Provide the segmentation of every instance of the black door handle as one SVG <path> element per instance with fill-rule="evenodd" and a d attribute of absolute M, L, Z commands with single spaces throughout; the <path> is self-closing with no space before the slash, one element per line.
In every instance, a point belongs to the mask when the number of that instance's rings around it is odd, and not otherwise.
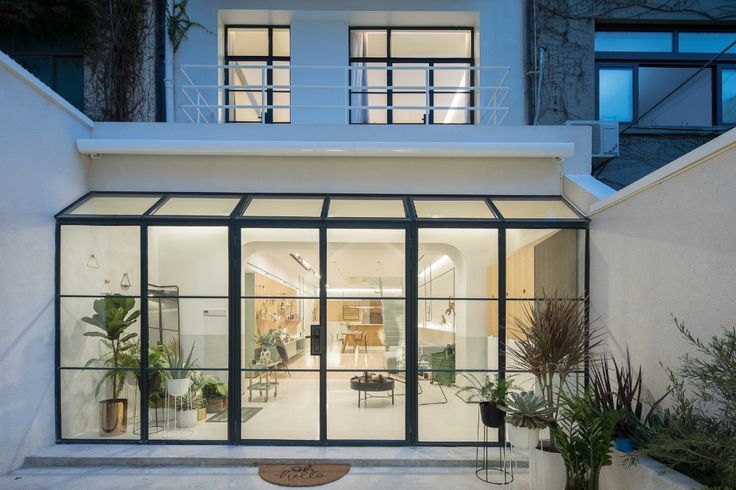
<path fill-rule="evenodd" d="M 320 324 L 310 324 L 310 335 L 305 338 L 310 338 L 310 351 L 311 355 L 317 355 L 317 356 L 321 354 L 321 331 Z"/>

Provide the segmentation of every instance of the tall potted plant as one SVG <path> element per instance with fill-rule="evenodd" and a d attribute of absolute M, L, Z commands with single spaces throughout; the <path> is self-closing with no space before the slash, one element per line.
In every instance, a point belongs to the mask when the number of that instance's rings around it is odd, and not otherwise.
<path fill-rule="evenodd" d="M 169 396 L 185 396 L 188 392 L 190 384 L 190 375 L 197 364 L 197 360 L 192 358 L 196 342 L 193 342 L 190 350 L 186 358 L 180 344 L 173 341 L 167 351 L 167 356 L 169 368 L 169 378 L 167 381 L 167 388 Z"/>
<path fill-rule="evenodd" d="M 126 376 L 125 371 L 121 371 L 120 359 L 121 353 L 130 349 L 135 345 L 132 341 L 138 334 L 133 332 L 126 334 L 126 330 L 140 317 L 140 310 L 132 311 L 135 306 L 135 299 L 117 294 L 113 294 L 94 301 L 93 306 L 94 314 L 90 317 L 83 317 L 82 321 L 98 328 L 100 330 L 85 332 L 83 336 L 99 338 L 108 352 L 101 358 L 88 361 L 87 366 L 98 363 L 111 369 L 105 375 L 97 388 L 96 395 L 104 382 L 109 382 L 109 398 L 99 402 L 99 434 L 106 437 L 121 435 L 127 431 L 127 399 L 120 398 L 125 382 Z"/>
<path fill-rule="evenodd" d="M 504 409 L 508 426 L 508 438 L 514 448 L 525 450 L 535 449 L 538 443 L 540 430 L 546 428 L 553 420 L 551 408 L 547 406 L 545 398 L 530 391 L 510 393 L 506 400 Z"/>
<path fill-rule="evenodd" d="M 484 425 L 493 428 L 499 428 L 503 426 L 505 418 L 504 408 L 506 397 L 510 388 L 512 387 L 512 382 L 504 378 L 493 379 L 489 376 L 481 383 L 474 375 L 462 375 L 472 383 L 470 385 L 460 388 L 459 392 L 467 391 L 471 393 L 468 399 L 470 401 L 478 401 L 481 419 Z"/>
<path fill-rule="evenodd" d="M 542 297 L 525 307 L 521 318 L 514 318 L 513 322 L 519 333 L 518 339 L 508 345 L 513 368 L 533 375 L 552 413 L 552 429 L 558 419 L 562 394 L 570 390 L 568 384 L 571 376 L 583 371 L 590 359 L 590 352 L 602 344 L 604 336 L 590 325 L 586 298 L 568 298 L 554 291 L 550 296 L 543 292 Z M 556 447 L 556 440 L 552 438 L 533 451 L 531 462 L 532 483 L 553 490 L 562 489 L 565 484 L 564 463 Z M 544 478 L 543 484 L 538 478 Z"/>

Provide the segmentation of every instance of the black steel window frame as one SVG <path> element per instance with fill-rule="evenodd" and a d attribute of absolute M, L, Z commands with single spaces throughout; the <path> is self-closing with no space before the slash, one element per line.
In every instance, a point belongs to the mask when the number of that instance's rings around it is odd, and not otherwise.
<path fill-rule="evenodd" d="M 224 57 L 225 65 L 252 62 L 264 62 L 267 66 L 271 66 L 276 62 L 284 62 L 289 63 L 291 58 L 291 49 L 288 56 L 274 56 L 273 51 L 273 29 L 286 29 L 290 31 L 290 25 L 269 25 L 247 24 L 229 24 L 224 27 Z M 228 34 L 230 29 L 268 29 L 268 55 L 229 55 Z M 273 103 L 273 93 L 290 93 L 290 90 L 267 88 L 266 93 L 265 113 L 260 116 L 265 118 L 265 124 L 290 124 L 291 120 L 273 122 L 273 110 L 269 108 Z M 225 122 L 230 123 L 242 123 L 261 124 L 261 121 L 238 121 L 231 117 L 231 109 L 227 108 L 225 112 Z M 227 105 L 231 105 L 230 92 L 255 92 L 255 90 L 243 90 L 226 88 L 225 93 L 225 98 Z M 265 82 L 268 86 L 273 85 L 273 69 L 266 69 L 266 78 Z M 230 68 L 224 68 L 224 80 L 227 85 L 231 85 Z"/>
<path fill-rule="evenodd" d="M 92 192 L 83 196 L 56 215 L 55 258 L 55 423 L 56 442 L 74 444 L 195 444 L 266 445 L 405 446 L 475 446 L 477 441 L 421 441 L 418 429 L 418 316 L 419 312 L 418 263 L 419 230 L 427 228 L 497 229 L 498 267 L 498 369 L 455 369 L 451 371 L 496 374 L 502 377 L 516 372 L 506 366 L 506 301 L 506 276 L 506 231 L 510 229 L 573 229 L 584 231 L 584 295 L 587 313 L 589 309 L 590 285 L 589 269 L 590 255 L 589 220 L 583 216 L 561 196 L 541 195 L 446 195 L 424 194 L 411 195 L 361 194 L 279 194 L 271 193 L 229 194 L 188 192 L 177 193 L 159 192 Z M 240 303 L 244 298 L 241 292 L 239 274 L 242 263 L 242 228 L 313 228 L 320 231 L 320 324 L 322 329 L 320 369 L 305 370 L 320 373 L 320 440 L 243 439 L 240 424 L 241 396 L 230 397 L 228 407 L 228 436 L 226 440 L 165 440 L 148 438 L 148 397 L 141 397 L 141 434 L 139 439 L 71 439 L 62 437 L 61 388 L 61 373 L 65 370 L 100 370 L 93 367 L 62 367 L 60 346 L 61 332 L 61 300 L 75 295 L 61 293 L 61 248 L 62 228 L 67 225 L 90 226 L 140 226 L 140 258 L 141 290 L 139 294 L 141 301 L 140 335 L 141 345 L 148 345 L 148 316 L 147 312 L 148 284 L 148 226 L 228 226 L 229 275 L 228 283 L 228 387 L 230 393 L 241 393 L 241 374 L 248 369 L 240 365 L 241 347 Z M 352 372 L 356 369 L 328 369 L 326 362 L 327 279 L 327 230 L 342 228 L 364 229 L 368 228 L 405 230 L 405 293 L 402 298 L 405 302 L 406 369 L 405 438 L 400 440 L 327 439 L 327 372 Z M 244 217 L 243 212 L 253 198 L 324 198 L 321 216 L 313 218 Z M 367 199 L 402 199 L 406 213 L 406 218 L 329 218 L 327 214 L 330 198 Z M 413 203 L 413 198 L 452 201 L 467 199 L 483 199 L 497 217 L 492 219 L 417 218 Z M 505 219 L 493 203 L 493 200 L 537 200 L 562 199 L 579 215 L 577 219 Z M 241 198 L 229 216 L 161 216 L 152 214 L 173 197 L 237 197 Z M 158 201 L 140 216 L 90 215 L 73 215 L 68 212 L 96 196 L 159 196 Z M 141 348 L 141 389 L 144 394 L 147 389 L 148 349 Z M 497 446 L 505 443 L 504 429 L 499 431 L 499 440 L 491 444 Z M 584 366 L 584 380 L 588 383 L 588 366 Z M 422 368 L 421 372 L 443 371 Z M 222 368 L 203 369 L 223 372 Z"/>
<path fill-rule="evenodd" d="M 679 51 L 679 34 L 696 32 L 709 33 L 736 33 L 736 26 L 664 26 L 613 24 L 602 26 L 596 26 L 596 32 L 664 32 L 672 34 L 672 52 L 627 52 L 595 51 L 595 118 L 600 119 L 599 95 L 600 91 L 599 75 L 601 69 L 612 68 L 627 68 L 633 71 L 632 99 L 633 103 L 632 112 L 634 120 L 639 117 L 638 72 L 640 67 L 685 68 L 699 69 L 719 53 L 684 53 Z M 708 129 L 735 126 L 736 122 L 724 122 L 722 111 L 722 69 L 736 69 L 736 53 L 726 53 L 704 70 L 711 72 L 711 93 L 712 117 L 711 126 L 704 127 L 694 126 L 687 127 L 675 126 L 640 126 L 644 129 Z M 633 121 L 619 121 L 625 124 Z"/>
<path fill-rule="evenodd" d="M 386 57 L 349 57 L 349 64 L 352 68 L 353 63 L 385 63 L 387 67 L 397 64 L 426 64 L 431 67 L 438 63 L 447 64 L 468 65 L 470 74 L 470 82 L 468 86 L 469 102 L 470 107 L 474 107 L 475 101 L 476 71 L 471 68 L 475 68 L 475 29 L 471 26 L 350 26 L 348 40 L 348 52 L 352 54 L 352 32 L 357 30 L 376 31 L 386 31 Z M 471 38 L 470 57 L 397 57 L 392 55 L 391 48 L 391 35 L 393 30 L 404 31 L 469 31 Z M 429 124 L 434 124 L 434 93 L 453 93 L 446 91 L 436 91 L 432 88 L 434 84 L 434 70 L 429 71 L 429 104 L 430 108 L 429 115 Z M 360 90 L 352 90 L 352 75 L 350 81 L 349 100 L 352 106 L 353 95 L 364 92 L 375 93 L 384 93 L 380 91 Z M 468 123 L 452 123 L 450 124 L 474 125 L 477 118 L 476 110 L 466 110 L 469 114 Z M 387 98 L 387 106 L 393 106 L 393 97 L 394 89 L 388 89 L 385 94 Z M 393 88 L 393 70 L 386 70 L 387 86 Z M 386 109 L 386 124 L 393 124 L 393 109 Z M 394 90 L 399 94 L 425 94 L 425 91 L 410 91 L 399 89 Z M 349 120 L 351 124 L 364 124 L 362 123 L 352 123 L 352 108 L 349 112 Z M 421 125 L 423 123 L 400 123 Z"/>

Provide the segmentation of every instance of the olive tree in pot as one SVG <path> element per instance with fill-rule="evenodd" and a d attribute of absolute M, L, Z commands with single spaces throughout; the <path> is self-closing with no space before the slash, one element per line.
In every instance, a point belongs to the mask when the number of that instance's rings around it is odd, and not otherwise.
<path fill-rule="evenodd" d="M 604 336 L 598 329 L 590 325 L 586 297 L 570 298 L 569 294 L 554 292 L 549 295 L 543 292 L 541 298 L 525 306 L 521 318 L 513 318 L 513 323 L 518 332 L 517 339 L 507 345 L 510 356 L 510 367 L 523 372 L 529 372 L 535 377 L 537 385 L 552 413 L 551 431 L 553 430 L 559 415 L 562 394 L 574 391 L 570 385 L 571 378 L 582 372 L 589 361 L 591 351 L 603 344 Z M 564 489 L 565 481 L 564 463 L 557 449 L 555 438 L 548 441 L 542 441 L 530 459 L 530 470 L 533 488 L 543 486 L 550 490 Z"/>
<path fill-rule="evenodd" d="M 125 384 L 126 372 L 121 369 L 121 354 L 130 349 L 135 345 L 132 341 L 138 334 L 125 332 L 140 317 L 140 310 L 131 311 L 135 306 L 135 299 L 117 294 L 113 294 L 94 301 L 93 306 L 94 314 L 90 317 L 83 317 L 82 321 L 98 328 L 100 331 L 85 332 L 83 336 L 100 338 L 103 345 L 107 351 L 101 358 L 90 359 L 85 366 L 96 364 L 111 369 L 105 373 L 96 390 L 96 397 L 104 383 L 109 383 L 110 397 L 99 402 L 99 432 L 101 436 L 116 436 L 127 432 L 127 399 L 119 398 Z"/>
<path fill-rule="evenodd" d="M 509 442 L 517 449 L 528 450 L 535 448 L 539 441 L 540 430 L 546 428 L 553 421 L 552 410 L 547 404 L 545 398 L 530 391 L 510 393 L 503 409 L 506 413 L 506 420 L 508 427 L 507 433 Z"/>
<path fill-rule="evenodd" d="M 458 392 L 467 391 L 471 393 L 467 400 L 472 401 L 478 401 L 481 419 L 485 426 L 498 429 L 503 426 L 505 418 L 504 407 L 507 394 L 512 386 L 512 382 L 504 378 L 493 379 L 488 375 L 483 382 L 479 381 L 475 376 L 471 375 L 461 374 L 472 384 L 461 388 Z"/>

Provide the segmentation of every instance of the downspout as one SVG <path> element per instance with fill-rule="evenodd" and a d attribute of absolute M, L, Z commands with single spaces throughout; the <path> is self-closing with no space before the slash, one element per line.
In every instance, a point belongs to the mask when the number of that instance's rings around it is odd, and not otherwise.
<path fill-rule="evenodd" d="M 165 94 L 166 116 L 166 122 L 175 122 L 174 99 L 174 53 L 173 44 L 168 33 L 168 20 L 172 14 L 173 16 L 174 0 L 166 0 L 166 11 L 164 16 L 165 44 L 164 78 Z"/>

